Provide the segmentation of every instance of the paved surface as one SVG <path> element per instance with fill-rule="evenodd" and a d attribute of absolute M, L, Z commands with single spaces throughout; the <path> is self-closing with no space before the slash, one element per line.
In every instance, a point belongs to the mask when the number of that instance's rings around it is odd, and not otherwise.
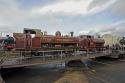
<path fill-rule="evenodd" d="M 50 64 L 51 65 L 46 65 L 27 67 L 20 69 L 15 70 L 17 71 L 10 72 L 6 74 L 3 75 L 3 77 L 6 82 L 7 83 L 53 83 L 62 78 L 65 77 L 65 72 L 62 71 L 62 68 L 60 64 L 56 65 Z M 108 64 L 112 64 L 110 65 L 106 65 L 98 63 L 91 61 L 86 61 L 87 65 L 88 63 L 89 68 L 91 68 L 90 70 L 88 69 L 83 70 L 82 74 L 86 76 L 88 79 L 89 83 L 125 83 L 125 65 L 124 67 L 125 63 L 125 59 L 121 60 L 111 59 L 104 59 L 100 61 L 100 60 L 99 58 L 99 62 L 102 62 Z M 77 71 L 78 70 L 74 71 L 73 72 L 73 73 Z"/>
<path fill-rule="evenodd" d="M 75 72 L 69 71 L 67 71 L 64 76 L 64 77 L 61 78 L 54 83 L 89 83 L 87 78 L 82 72 L 78 71 L 73 71 Z"/>

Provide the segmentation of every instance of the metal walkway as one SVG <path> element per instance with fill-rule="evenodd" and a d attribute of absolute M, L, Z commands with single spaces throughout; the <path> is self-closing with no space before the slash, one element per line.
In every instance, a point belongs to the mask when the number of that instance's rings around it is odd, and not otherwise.
<path fill-rule="evenodd" d="M 83 52 L 82 53 L 76 52 L 73 54 L 63 54 L 63 52 L 61 51 L 58 52 L 61 54 L 53 55 L 47 55 L 41 56 L 27 57 L 21 56 L 9 58 L 6 58 L 11 55 L 7 55 L 10 53 L 5 53 L 3 56 L 5 57 L 1 59 L 1 63 L 0 67 L 3 68 L 10 68 L 21 67 L 30 66 L 44 64 L 48 64 L 57 63 L 66 62 L 68 61 L 80 59 L 81 60 L 93 58 L 104 56 L 108 56 L 111 52 L 110 51 L 94 52 L 89 53 Z M 46 52 L 44 51 L 45 52 L 40 52 L 43 54 Z"/>

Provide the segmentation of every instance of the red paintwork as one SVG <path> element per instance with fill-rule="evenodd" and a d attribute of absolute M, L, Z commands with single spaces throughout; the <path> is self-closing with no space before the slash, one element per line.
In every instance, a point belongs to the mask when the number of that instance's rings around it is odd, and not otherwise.
<path fill-rule="evenodd" d="M 32 48 L 40 48 L 41 46 L 41 38 L 39 37 L 34 37 L 36 38 L 32 38 Z"/>
<path fill-rule="evenodd" d="M 24 49 L 26 46 L 26 42 L 25 38 L 15 38 L 16 40 L 15 48 L 20 49 Z"/>
<path fill-rule="evenodd" d="M 61 48 L 63 47 L 64 48 L 72 47 L 77 48 L 75 47 L 86 50 L 90 49 L 99 48 L 105 47 L 104 46 L 104 42 L 105 44 L 104 40 L 97 38 L 99 39 L 97 39 L 92 36 L 86 35 L 82 35 L 78 37 L 73 37 L 63 36 L 59 36 L 49 35 L 38 37 L 31 38 L 30 34 L 26 35 L 25 34 L 24 38 L 22 37 L 15 37 L 16 41 L 15 49 L 16 48 L 24 48 L 24 50 L 27 46 L 27 45 L 29 46 L 30 45 L 30 48 L 39 48 L 50 47 L 57 48 L 55 47 Z M 28 41 L 30 41 L 31 45 L 29 43 Z"/>

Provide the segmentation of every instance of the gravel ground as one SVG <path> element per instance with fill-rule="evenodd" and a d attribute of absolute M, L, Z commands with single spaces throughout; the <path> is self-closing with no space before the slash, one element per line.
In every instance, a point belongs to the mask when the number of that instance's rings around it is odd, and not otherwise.
<path fill-rule="evenodd" d="M 80 75 L 77 75 L 78 78 L 80 76 L 79 80 L 80 79 L 82 79 L 82 76 L 84 80 L 85 78 L 86 77 L 88 81 L 86 83 L 117 83 L 125 83 L 125 59 L 119 60 L 107 58 L 104 59 L 102 60 L 103 59 L 98 59 L 96 60 L 97 62 L 90 61 L 92 60 L 85 62 L 88 64 L 88 68 L 84 68 L 84 70 L 80 71 L 81 72 Z M 27 67 L 19 69 L 17 69 L 8 73 L 4 74 L 3 77 L 6 83 L 54 83 L 59 81 L 57 80 L 64 79 L 62 78 L 67 77 L 67 73 L 66 75 L 65 73 L 62 69 L 64 68 L 60 67 L 60 65 L 43 65 L 45 66 L 41 65 L 43 66 L 37 66 Z M 75 72 L 79 72 L 79 70 L 78 71 L 76 70 L 77 71 L 72 71 L 73 75 L 72 76 L 70 72 L 70 75 L 68 75 L 68 78 L 70 78 L 69 76 L 73 77 L 75 76 L 74 73 Z M 78 74 L 80 73 L 76 73 Z"/>

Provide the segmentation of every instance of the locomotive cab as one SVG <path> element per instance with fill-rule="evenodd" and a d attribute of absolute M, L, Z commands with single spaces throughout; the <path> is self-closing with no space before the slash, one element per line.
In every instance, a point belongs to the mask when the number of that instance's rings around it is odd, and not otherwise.
<path fill-rule="evenodd" d="M 24 30 L 24 34 L 26 34 L 26 47 L 32 49 L 37 49 L 41 47 L 41 37 L 42 35 L 41 30 L 35 29 L 29 29 L 25 28 Z"/>
<path fill-rule="evenodd" d="M 24 28 L 24 33 L 13 33 L 13 35 L 16 40 L 15 49 L 18 50 L 28 50 L 37 49 L 41 47 L 41 39 L 42 33 L 41 35 L 41 30 L 34 29 L 30 29 Z"/>

